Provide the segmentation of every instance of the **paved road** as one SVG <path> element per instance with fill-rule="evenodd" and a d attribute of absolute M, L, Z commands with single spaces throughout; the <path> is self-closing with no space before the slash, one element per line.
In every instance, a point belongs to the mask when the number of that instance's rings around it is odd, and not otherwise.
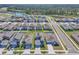
<path fill-rule="evenodd" d="M 25 49 L 23 53 L 25 55 L 26 54 L 30 54 L 30 49 Z"/>
<path fill-rule="evenodd" d="M 55 54 L 55 52 L 51 44 L 47 44 L 48 50 L 48 54 Z"/>
<path fill-rule="evenodd" d="M 49 22 L 51 23 L 52 27 L 53 26 L 57 33 L 59 37 L 59 38 L 63 40 L 66 46 L 69 53 L 77 53 L 77 51 L 75 47 L 73 45 L 69 40 L 68 38 L 61 30 L 58 26 L 58 24 L 53 20 Z"/>

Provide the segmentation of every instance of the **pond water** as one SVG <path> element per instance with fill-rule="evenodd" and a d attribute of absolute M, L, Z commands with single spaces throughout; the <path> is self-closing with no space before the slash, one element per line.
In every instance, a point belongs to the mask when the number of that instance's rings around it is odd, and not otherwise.
<path fill-rule="evenodd" d="M 16 15 L 18 17 L 24 17 L 28 14 L 17 12 L 10 12 L 10 14 Z"/>

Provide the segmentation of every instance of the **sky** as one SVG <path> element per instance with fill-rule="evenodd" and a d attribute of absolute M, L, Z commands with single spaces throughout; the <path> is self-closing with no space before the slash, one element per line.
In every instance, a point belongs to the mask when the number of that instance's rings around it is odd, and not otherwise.
<path fill-rule="evenodd" d="M 0 0 L 0 4 L 79 4 L 79 0 Z"/>

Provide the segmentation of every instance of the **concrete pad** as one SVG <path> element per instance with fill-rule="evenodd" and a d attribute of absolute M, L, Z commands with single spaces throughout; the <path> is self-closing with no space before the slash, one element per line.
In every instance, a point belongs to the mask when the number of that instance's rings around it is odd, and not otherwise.
<path fill-rule="evenodd" d="M 34 54 L 41 54 L 41 52 L 40 48 L 35 48 L 35 50 Z"/>
<path fill-rule="evenodd" d="M 0 48 L 0 55 L 2 55 L 2 53 L 4 49 L 5 48 Z"/>
<path fill-rule="evenodd" d="M 48 50 L 48 54 L 55 54 L 55 52 L 51 44 L 47 44 Z"/>
<path fill-rule="evenodd" d="M 25 49 L 23 53 L 25 55 L 26 54 L 30 54 L 30 49 Z"/>

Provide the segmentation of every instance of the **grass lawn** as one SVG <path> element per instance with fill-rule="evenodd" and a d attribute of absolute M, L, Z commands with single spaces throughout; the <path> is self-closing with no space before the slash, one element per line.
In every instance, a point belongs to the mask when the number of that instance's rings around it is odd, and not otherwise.
<path fill-rule="evenodd" d="M 75 30 L 71 31 L 64 31 L 70 36 L 75 32 L 79 32 L 79 30 Z"/>
<path fill-rule="evenodd" d="M 60 46 L 53 46 L 54 50 L 62 50 L 64 49 Z"/>
<path fill-rule="evenodd" d="M 8 17 L 13 15 L 11 14 L 2 14 L 1 12 L 0 16 Z"/>

